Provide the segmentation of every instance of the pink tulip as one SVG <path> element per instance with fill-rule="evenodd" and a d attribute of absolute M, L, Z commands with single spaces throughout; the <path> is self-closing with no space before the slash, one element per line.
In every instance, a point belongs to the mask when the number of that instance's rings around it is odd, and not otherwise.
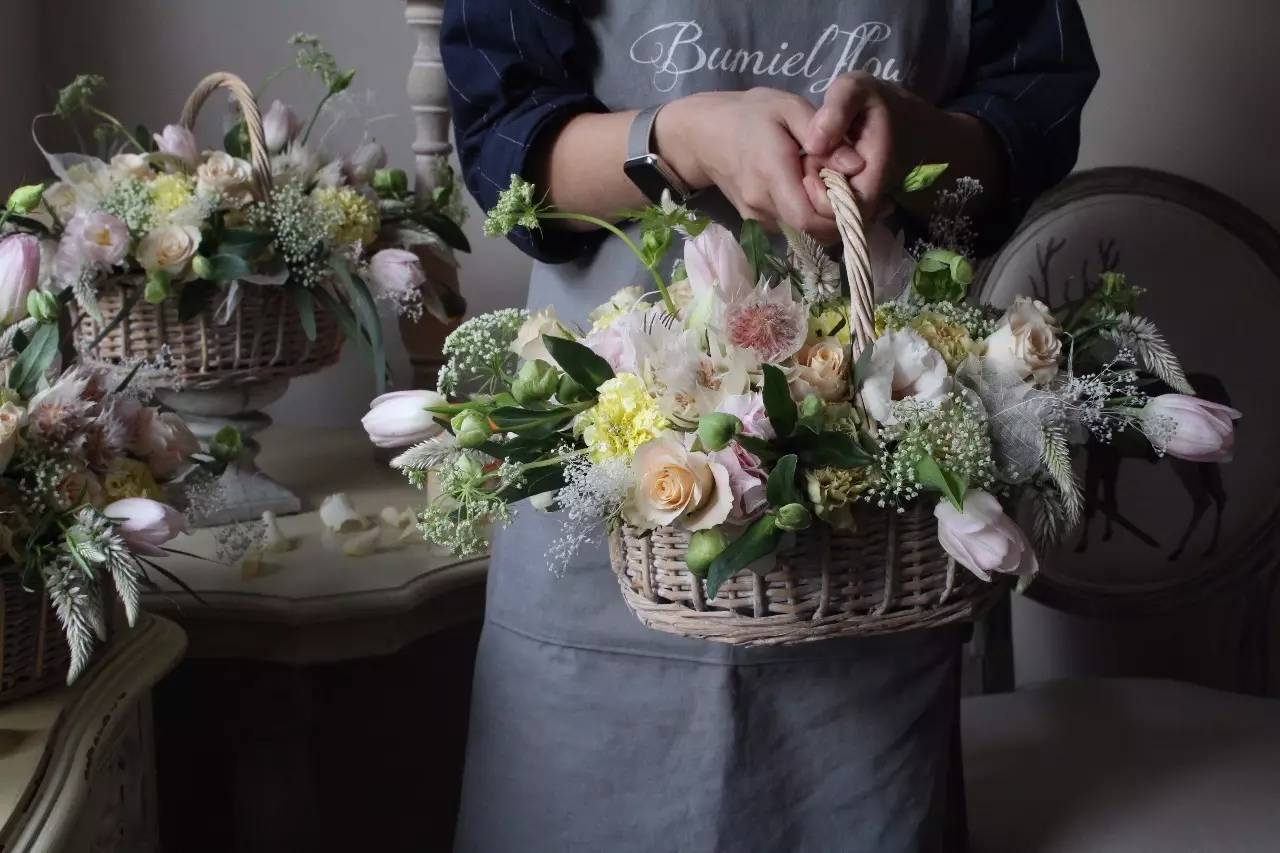
<path fill-rule="evenodd" d="M 377 142 L 367 141 L 359 146 L 346 158 L 345 171 L 352 184 L 356 186 L 362 186 L 371 182 L 376 171 L 386 166 L 388 161 L 387 154 L 384 147 Z"/>
<path fill-rule="evenodd" d="M 28 234 L 15 234 L 0 241 L 0 325 L 8 325 L 21 320 L 27 316 L 27 296 L 37 288 L 41 254 L 38 238 Z"/>
<path fill-rule="evenodd" d="M 1149 400 L 1142 412 L 1143 424 L 1154 445 L 1173 457 L 1196 462 L 1223 463 L 1233 458 L 1235 438 L 1233 421 L 1242 417 L 1242 413 L 1233 408 L 1184 394 L 1164 394 Z"/>
<path fill-rule="evenodd" d="M 273 153 L 283 150 L 302 131 L 302 122 L 292 108 L 280 101 L 275 99 L 263 116 L 263 124 L 265 140 L 269 150 Z"/>
<path fill-rule="evenodd" d="M 190 168 L 194 169 L 198 165 L 200 158 L 200 152 L 198 144 L 192 132 L 186 128 L 179 125 L 167 125 L 162 132 L 153 135 L 159 152 L 177 158 Z"/>
<path fill-rule="evenodd" d="M 374 254 L 369 263 L 370 279 L 375 291 L 379 296 L 399 302 L 410 295 L 417 292 L 426 279 L 419 257 L 412 252 L 402 249 L 388 248 Z"/>
<path fill-rule="evenodd" d="M 1022 531 L 1010 517 L 1006 515 L 996 498 L 983 490 L 971 490 L 965 495 L 963 511 L 956 509 L 948 500 L 939 501 L 935 509 L 940 544 L 949 555 L 984 581 L 989 581 L 991 572 L 1019 575 L 1032 575 L 1038 570 L 1038 562 L 1033 549 Z"/>
<path fill-rule="evenodd" d="M 117 529 L 124 541 L 134 553 L 144 556 L 163 556 L 165 552 L 161 547 L 179 534 L 191 532 L 185 516 L 170 506 L 147 498 L 126 498 L 109 504 L 102 512 L 106 517 L 117 523 Z"/>

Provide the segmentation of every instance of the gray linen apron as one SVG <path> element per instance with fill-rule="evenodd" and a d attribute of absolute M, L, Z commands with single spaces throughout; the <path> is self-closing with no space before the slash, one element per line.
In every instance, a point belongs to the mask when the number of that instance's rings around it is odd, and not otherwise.
<path fill-rule="evenodd" d="M 513 524 L 496 535 L 489 577 L 487 614 L 477 662 L 457 850 L 466 853 L 741 853 L 797 851 L 912 853 L 961 849 L 943 830 L 964 804 L 951 782 L 961 628 L 749 650 L 666 635 L 643 627 L 624 605 L 603 544 L 583 549 L 561 578 L 549 573 L 545 556 L 560 521 L 522 505 Z M 636 108 L 698 92 L 767 86 L 796 92 L 818 102 L 837 73 L 870 70 L 937 102 L 958 86 L 968 53 L 969 0 L 602 0 L 581 3 L 600 53 L 595 93 L 612 110 Z M 555 306 L 561 317 L 577 323 L 621 286 L 646 282 L 646 273 L 618 241 L 607 241 L 592 255 L 569 264 L 534 266 L 528 308 Z M 721 215 L 728 208 L 715 192 L 700 203 Z"/>

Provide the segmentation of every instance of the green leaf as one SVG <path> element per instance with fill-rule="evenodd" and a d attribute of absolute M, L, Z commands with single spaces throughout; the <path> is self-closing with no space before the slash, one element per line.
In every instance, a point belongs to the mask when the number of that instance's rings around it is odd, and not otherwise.
<path fill-rule="evenodd" d="M 587 347 L 575 341 L 543 334 L 542 339 L 550 354 L 560 368 L 576 382 L 594 394 L 602 384 L 615 376 L 613 369 L 607 361 Z"/>
<path fill-rule="evenodd" d="M 766 363 L 763 367 L 764 381 L 763 400 L 767 414 L 776 434 L 784 438 L 790 436 L 795 430 L 798 417 L 797 407 L 790 394 L 785 375 L 777 366 Z"/>
<path fill-rule="evenodd" d="M 722 584 L 756 560 L 766 556 L 776 549 L 783 533 L 777 526 L 774 515 L 766 515 L 757 521 L 741 536 L 729 545 L 712 563 L 707 573 L 706 586 L 708 598 L 714 598 Z"/>
<path fill-rule="evenodd" d="M 456 250 L 469 253 L 471 248 L 468 238 L 457 223 L 439 211 L 428 208 L 416 208 L 411 216 L 415 221 L 429 229 L 439 236 L 447 245 Z"/>
<path fill-rule="evenodd" d="M 954 505 L 957 510 L 963 510 L 964 495 L 967 490 L 967 482 L 953 473 L 941 467 L 931 455 L 925 455 L 917 462 L 915 471 L 917 480 L 922 486 L 939 492 Z"/>
<path fill-rule="evenodd" d="M 247 261 L 243 258 L 234 254 L 221 253 L 208 258 L 208 268 L 203 271 L 203 278 L 208 281 L 221 282 L 240 280 L 250 275 L 252 271 Z"/>
<path fill-rule="evenodd" d="M 317 327 L 315 311 L 315 302 L 309 290 L 304 287 L 291 286 L 287 288 L 298 312 L 301 325 L 308 341 L 314 343 L 317 337 Z"/>
<path fill-rule="evenodd" d="M 755 436 L 740 434 L 735 439 L 743 448 L 765 460 L 774 458 L 778 452 L 777 448 L 769 441 Z"/>
<path fill-rule="evenodd" d="M 247 260 L 256 256 L 268 248 L 272 240 L 272 235 L 243 229 L 227 229 L 223 234 L 218 246 L 219 252 L 239 257 Z"/>
<path fill-rule="evenodd" d="M 54 324 L 42 324 L 36 330 L 29 343 L 15 360 L 9 376 L 9 387 L 16 391 L 24 398 L 30 398 L 37 388 L 41 380 L 58 354 L 60 339 L 58 326 Z"/>
<path fill-rule="evenodd" d="M 224 149 L 229 155 L 243 159 L 247 158 L 249 151 L 249 139 L 246 125 L 242 119 L 233 124 L 224 136 Z"/>
<path fill-rule="evenodd" d="M 212 300 L 219 290 L 219 285 L 206 281 L 193 281 L 185 284 L 179 289 L 178 304 L 178 317 L 180 322 L 186 323 L 200 316 L 209 306 Z"/>
<path fill-rule="evenodd" d="M 856 468 L 865 467 L 873 463 L 874 459 L 853 437 L 843 433 L 829 432 L 794 443 L 794 447 L 801 461 L 808 468 L 823 467 Z"/>
<path fill-rule="evenodd" d="M 769 475 L 767 483 L 767 496 L 769 504 L 776 508 L 801 501 L 801 497 L 795 482 L 798 457 L 794 454 L 788 454 L 778 460 Z"/>
<path fill-rule="evenodd" d="M 933 185 L 949 168 L 949 164 L 924 164 L 918 165 L 911 170 L 903 181 L 902 191 L 906 193 L 912 193 L 924 190 Z"/>
<path fill-rule="evenodd" d="M 753 268 L 755 276 L 758 280 L 768 267 L 769 262 L 770 242 L 763 228 L 758 221 L 751 219 L 745 219 L 740 232 L 740 242 Z"/>
<path fill-rule="evenodd" d="M 541 411 L 514 407 L 501 407 L 490 411 L 489 416 L 499 429 L 505 432 L 514 432 L 521 435 L 528 434 L 545 435 L 555 431 L 569 422 L 577 412 L 573 408 L 561 407 Z"/>
<path fill-rule="evenodd" d="M 389 369 L 386 358 L 382 327 L 373 295 L 363 280 L 358 276 L 353 274 L 344 262 L 334 262 L 332 266 L 339 282 L 346 291 L 347 299 L 351 302 L 355 319 L 368 343 L 375 374 L 376 393 L 381 394 L 385 391 Z"/>

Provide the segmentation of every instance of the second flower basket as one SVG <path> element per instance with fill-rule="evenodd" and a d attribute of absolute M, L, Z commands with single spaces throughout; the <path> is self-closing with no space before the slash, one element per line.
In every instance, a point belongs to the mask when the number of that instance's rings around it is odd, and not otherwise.
<path fill-rule="evenodd" d="M 627 605 L 647 627 L 671 634 L 737 645 L 795 644 L 836 637 L 880 634 L 933 627 L 972 620 L 1007 589 L 1005 583 L 981 581 L 950 558 L 939 543 L 936 522 L 929 506 L 919 501 L 901 512 L 864 506 L 855 514 L 855 529 L 837 532 L 821 524 L 794 534 L 794 541 L 753 567 L 729 579 L 709 600 L 703 580 L 692 573 L 684 562 L 690 539 L 689 532 L 670 526 L 644 532 L 626 524 L 610 536 L 611 561 Z M 874 341 L 874 296 L 869 253 L 861 216 L 847 181 L 835 172 L 822 173 L 836 214 L 850 286 L 853 360 Z"/>

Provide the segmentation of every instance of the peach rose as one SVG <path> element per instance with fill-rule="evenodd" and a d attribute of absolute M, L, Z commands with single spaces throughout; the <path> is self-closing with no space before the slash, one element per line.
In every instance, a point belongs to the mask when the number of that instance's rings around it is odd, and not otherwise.
<path fill-rule="evenodd" d="M 801 399 L 811 392 L 829 403 L 847 399 L 850 393 L 848 360 L 845 348 L 836 337 L 824 337 L 801 349 L 796 358 L 796 366 L 791 375 L 793 389 Z"/>
<path fill-rule="evenodd" d="M 728 469 L 704 453 L 688 451 L 678 439 L 668 434 L 652 440 L 637 449 L 633 462 L 637 481 L 624 512 L 631 523 L 648 528 L 674 524 L 692 531 L 712 528 L 726 521 L 735 504 Z"/>

